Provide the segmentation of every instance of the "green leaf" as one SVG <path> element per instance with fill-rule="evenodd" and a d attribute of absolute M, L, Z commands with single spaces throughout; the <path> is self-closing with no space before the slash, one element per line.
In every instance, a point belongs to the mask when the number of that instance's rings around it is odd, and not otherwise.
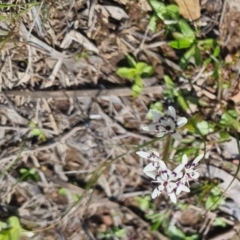
<path fill-rule="evenodd" d="M 222 192 L 220 188 L 221 187 L 215 186 L 217 187 L 213 187 L 210 192 L 215 196 L 217 196 L 221 195 L 221 191 Z"/>
<path fill-rule="evenodd" d="M 205 39 L 203 40 L 199 40 L 198 43 L 200 45 L 202 45 L 206 48 L 213 48 L 215 46 L 216 42 L 216 40 L 214 39 Z"/>
<path fill-rule="evenodd" d="M 34 136 L 39 136 L 41 134 L 41 130 L 37 128 L 35 128 L 31 130 L 31 135 Z"/>
<path fill-rule="evenodd" d="M 173 38 L 177 40 L 184 39 L 185 37 L 182 33 L 176 32 L 172 32 L 172 34 Z"/>
<path fill-rule="evenodd" d="M 166 9 L 172 19 L 177 20 L 179 19 L 180 15 L 179 11 L 179 7 L 177 5 L 171 4 L 169 5 L 168 6 L 167 4 Z"/>
<path fill-rule="evenodd" d="M 196 124 L 198 129 L 203 136 L 204 136 L 214 131 L 213 127 L 206 121 L 201 121 L 203 122 L 200 122 Z"/>
<path fill-rule="evenodd" d="M 139 76 L 140 75 L 142 74 L 142 70 L 147 66 L 149 66 L 144 62 L 138 62 L 136 65 L 135 70 L 136 68 L 136 72 Z"/>
<path fill-rule="evenodd" d="M 44 132 L 40 129 L 36 128 L 32 129 L 30 133 L 31 133 L 32 136 L 38 136 L 42 141 L 46 141 L 46 136 Z"/>
<path fill-rule="evenodd" d="M 219 133 L 221 141 L 222 140 L 229 140 L 230 138 L 230 134 L 226 131 L 223 131 L 219 132 Z"/>
<path fill-rule="evenodd" d="M 129 64 L 132 68 L 135 68 L 137 63 L 136 62 L 133 57 L 130 56 L 132 55 L 127 55 L 127 60 Z"/>
<path fill-rule="evenodd" d="M 123 68 L 119 68 L 116 73 L 118 76 L 132 80 L 132 78 L 133 80 L 136 74 L 136 69 L 132 68 L 131 68 L 121 67 Z"/>
<path fill-rule="evenodd" d="M 234 118 L 237 118 L 238 116 L 238 114 L 236 110 L 230 109 L 232 110 L 229 110 L 227 111 L 230 116 Z"/>
<path fill-rule="evenodd" d="M 119 229 L 115 231 L 115 233 L 116 237 L 120 238 L 124 238 L 126 234 L 126 230 L 124 229 Z"/>
<path fill-rule="evenodd" d="M 226 223 L 223 218 L 219 217 L 216 217 L 213 223 L 213 226 L 217 226 L 226 227 L 227 224 Z"/>
<path fill-rule="evenodd" d="M 207 66 L 212 62 L 212 58 L 210 57 L 206 59 L 203 64 L 206 66 Z"/>
<path fill-rule="evenodd" d="M 162 220 L 158 220 L 154 222 L 151 226 L 150 231 L 153 232 L 157 230 L 158 230 L 162 223 Z"/>
<path fill-rule="evenodd" d="M 191 27 L 190 26 L 185 20 L 181 19 L 180 19 L 178 23 L 180 29 L 182 33 L 185 37 L 191 37 L 194 41 L 195 37 L 195 34 Z"/>
<path fill-rule="evenodd" d="M 141 210 L 144 211 L 148 210 L 150 207 L 150 203 L 151 199 L 150 196 L 146 196 L 144 197 L 136 197 L 136 199 L 138 203 Z"/>
<path fill-rule="evenodd" d="M 167 75 L 164 75 L 164 81 L 167 89 L 168 88 L 173 88 L 175 85 L 171 78 Z"/>
<path fill-rule="evenodd" d="M 185 53 L 181 58 L 179 64 L 182 69 L 186 68 L 187 65 L 190 59 L 195 53 L 195 46 L 193 46 L 186 52 Z"/>
<path fill-rule="evenodd" d="M 133 97 L 135 97 L 139 96 L 139 95 L 142 91 L 143 88 L 139 86 L 136 84 L 135 83 L 132 87 L 132 93 Z"/>
<path fill-rule="evenodd" d="M 178 49 L 183 49 L 191 47 L 192 43 L 192 41 L 188 40 L 190 39 L 184 38 L 182 39 L 170 41 L 168 44 L 173 48 Z"/>
<path fill-rule="evenodd" d="M 175 226 L 169 226 L 168 230 L 169 234 L 169 236 L 172 240 L 173 239 L 185 240 L 186 238 L 185 234 L 178 228 Z"/>
<path fill-rule="evenodd" d="M 146 74 L 149 78 L 154 72 L 154 68 L 151 66 L 147 65 L 142 69 L 142 73 L 140 74 Z"/>
<path fill-rule="evenodd" d="M 152 32 L 156 32 L 157 28 L 156 27 L 157 17 L 158 16 L 155 15 L 151 16 L 148 26 L 148 27 Z"/>
<path fill-rule="evenodd" d="M 233 128 L 238 129 L 240 127 L 240 123 L 234 118 L 233 118 L 231 114 L 229 114 L 229 112 L 232 113 L 234 113 L 229 111 L 227 112 L 226 112 L 222 115 L 220 120 L 220 124 L 230 127 L 235 127 Z"/>
<path fill-rule="evenodd" d="M 165 4 L 157 0 L 149 0 L 149 2 L 153 10 L 157 13 L 159 13 L 165 10 L 166 12 L 166 9 Z"/>
<path fill-rule="evenodd" d="M 184 98 L 180 93 L 177 97 L 177 101 L 180 107 L 185 111 L 187 111 L 188 110 L 188 106 Z"/>
<path fill-rule="evenodd" d="M 67 189 L 65 188 L 60 188 L 58 191 L 59 194 L 63 195 L 67 195 Z"/>
<path fill-rule="evenodd" d="M 214 57 L 218 57 L 220 53 L 220 47 L 218 46 L 217 45 L 214 49 L 213 55 Z"/>
<path fill-rule="evenodd" d="M 134 84 L 142 88 L 143 86 L 143 82 L 141 77 L 139 76 L 141 75 L 136 75 L 134 79 Z"/>
<path fill-rule="evenodd" d="M 195 45 L 195 52 L 194 56 L 195 60 L 195 64 L 198 66 L 200 66 L 202 61 L 201 60 L 201 56 L 200 51 L 197 45 Z"/>

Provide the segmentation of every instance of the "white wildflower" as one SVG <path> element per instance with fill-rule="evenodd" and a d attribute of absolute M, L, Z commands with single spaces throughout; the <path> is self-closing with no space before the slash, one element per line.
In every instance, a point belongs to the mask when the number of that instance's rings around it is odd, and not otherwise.
<path fill-rule="evenodd" d="M 186 154 L 185 153 L 182 157 L 182 165 L 184 170 L 184 174 L 182 178 L 177 184 L 178 186 L 176 194 L 178 194 L 177 195 L 181 193 L 181 191 L 186 191 L 184 190 L 186 186 L 185 187 L 186 182 L 189 186 L 189 180 L 195 179 L 199 178 L 199 174 L 195 169 L 200 160 L 203 158 L 204 154 L 204 152 L 197 157 L 195 158 L 193 162 L 188 162 L 188 158 Z"/>
<path fill-rule="evenodd" d="M 169 106 L 168 109 L 168 113 L 164 115 L 162 115 L 159 113 L 153 110 L 150 110 L 151 114 L 153 115 L 154 123 L 151 124 L 143 127 L 143 130 L 150 131 L 154 131 L 158 132 L 158 136 L 160 137 L 165 135 L 167 133 L 171 133 L 172 136 L 177 140 L 181 138 L 180 134 L 177 131 L 176 133 L 176 128 L 179 128 L 183 126 L 187 123 L 187 119 L 185 117 L 181 117 L 177 118 L 175 109 L 171 106 Z"/>
<path fill-rule="evenodd" d="M 156 177 L 155 176 L 155 173 L 159 171 L 160 167 L 160 161 L 162 161 L 159 157 L 159 153 L 155 151 L 148 152 L 140 151 L 139 151 L 135 153 L 137 154 L 141 157 L 147 159 L 151 161 L 143 170 L 144 173 L 148 176 L 152 178 Z"/>
<path fill-rule="evenodd" d="M 160 160 L 159 162 L 160 168 L 160 169 L 159 173 L 155 173 L 155 177 L 153 182 L 155 182 L 159 184 L 157 188 L 154 189 L 152 193 L 152 197 L 153 199 L 160 195 L 165 188 L 172 202 L 175 203 L 177 202 L 177 199 L 175 194 L 174 191 L 178 186 L 176 182 L 176 180 L 182 177 L 183 175 L 182 171 L 183 167 L 181 164 L 174 169 L 173 171 L 169 170 L 164 162 Z"/>

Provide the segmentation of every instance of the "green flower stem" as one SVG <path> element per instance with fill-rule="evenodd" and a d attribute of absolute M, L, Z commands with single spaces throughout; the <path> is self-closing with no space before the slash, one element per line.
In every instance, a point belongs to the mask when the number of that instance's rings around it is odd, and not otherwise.
<path fill-rule="evenodd" d="M 169 151 L 171 139 L 171 135 L 172 134 L 168 133 L 164 149 L 163 156 L 163 160 L 164 162 L 168 162 Z"/>

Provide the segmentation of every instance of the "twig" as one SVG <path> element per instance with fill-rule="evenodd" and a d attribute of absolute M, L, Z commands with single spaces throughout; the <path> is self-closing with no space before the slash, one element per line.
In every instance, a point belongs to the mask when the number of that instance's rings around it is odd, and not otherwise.
<path fill-rule="evenodd" d="M 80 98 L 94 97 L 98 94 L 97 98 L 98 97 L 105 96 L 120 96 L 118 97 L 131 96 L 133 91 L 129 88 L 116 88 L 114 89 L 104 89 L 99 92 L 99 89 L 93 90 L 86 89 L 84 90 L 73 90 L 65 91 L 61 90 L 57 91 L 33 91 L 35 92 L 27 91 L 13 90 L 5 91 L 6 96 L 16 96 L 29 97 L 33 99 L 42 98 L 66 99 L 75 97 Z M 151 87 L 145 87 L 142 92 L 143 96 L 145 94 L 157 94 L 161 96 L 163 92 L 163 90 L 161 86 L 155 86 Z"/>
<path fill-rule="evenodd" d="M 55 120 L 52 113 L 47 101 L 44 97 L 42 100 L 45 106 L 47 111 L 49 114 L 49 120 L 51 121 L 52 125 L 52 127 L 56 135 L 59 135 L 59 130 L 58 128 Z"/>
<path fill-rule="evenodd" d="M 225 14 L 228 0 L 224 0 L 223 3 L 221 15 L 219 23 L 219 25 L 221 25 L 223 21 Z"/>
<path fill-rule="evenodd" d="M 122 194 L 120 198 L 122 199 L 134 197 L 142 195 L 141 196 L 148 194 L 150 194 L 153 192 L 149 191 L 136 191 L 138 192 L 134 192 L 126 193 Z"/>

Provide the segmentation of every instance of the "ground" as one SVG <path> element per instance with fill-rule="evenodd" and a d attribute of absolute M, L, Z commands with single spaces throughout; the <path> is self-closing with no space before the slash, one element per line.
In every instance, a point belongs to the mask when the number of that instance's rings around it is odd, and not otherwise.
<path fill-rule="evenodd" d="M 0 80 L 0 144 L 1 148 L 0 159 L 1 173 L 0 218 L 1 224 L 10 222 L 17 217 L 19 225 L 10 223 L 7 234 L 15 227 L 23 239 L 59 239 L 63 240 L 106 239 L 174 239 L 209 239 L 239 239 L 240 205 L 238 201 L 240 187 L 238 151 L 240 101 L 239 64 L 239 33 L 240 1 L 187 1 L 197 7 L 191 13 L 180 4 L 180 19 L 187 22 L 192 29 L 196 46 L 194 55 L 181 65 L 181 59 L 189 48 L 174 47 L 174 26 L 173 19 L 165 19 L 159 14 L 153 28 L 149 23 L 155 13 L 147 0 L 117 0 L 113 1 L 81 0 L 68 0 L 26 2 L 21 0 L 3 0 L 0 5 L 1 57 Z M 142 171 L 148 161 L 138 156 L 135 151 L 154 149 L 163 154 L 165 139 L 156 139 L 156 134 L 142 130 L 142 126 L 152 121 L 149 109 L 165 112 L 172 105 L 179 115 L 188 118 L 188 124 L 181 129 L 182 141 L 172 141 L 169 159 L 178 164 L 183 154 L 187 154 L 191 160 L 201 152 L 206 153 L 198 168 L 200 179 L 190 182 L 191 193 L 181 193 L 176 204 L 172 204 L 165 192 L 153 201 L 150 194 L 156 185 Z M 144 62 L 145 70 L 141 69 L 133 76 L 120 72 L 123 67 L 136 71 L 129 61 Z M 209 47 L 200 42 L 209 38 L 213 45 Z M 8 240 L 18 240 L 18 236 L 4 237 Z M 23 236 L 27 229 L 31 235 Z M 175 3 L 165 1 L 165 6 Z M 0 237 L 5 234 L 5 230 L 0 232 Z"/>

